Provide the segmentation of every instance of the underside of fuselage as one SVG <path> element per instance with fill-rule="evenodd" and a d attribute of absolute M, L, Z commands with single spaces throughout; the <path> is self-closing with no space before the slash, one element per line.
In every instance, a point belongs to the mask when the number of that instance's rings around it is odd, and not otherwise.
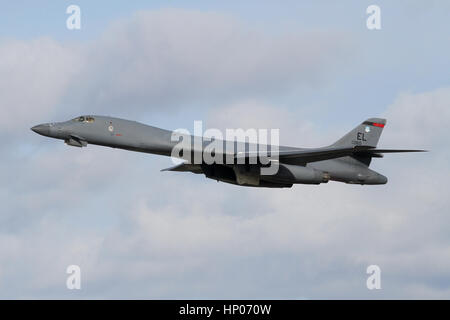
<path fill-rule="evenodd" d="M 289 188 L 296 184 L 314 184 L 316 185 L 333 181 L 355 184 L 365 185 L 384 184 L 387 182 L 387 178 L 376 172 L 362 165 L 346 163 L 344 158 L 341 164 L 340 161 L 329 160 L 318 163 L 314 166 L 297 166 L 279 163 L 277 172 L 275 174 L 265 175 L 261 173 L 262 165 L 237 164 L 232 165 L 218 164 L 186 165 L 182 164 L 175 167 L 178 169 L 167 169 L 170 171 L 186 171 L 196 173 L 203 173 L 207 178 L 231 184 L 250 187 L 277 188 Z M 338 171 L 327 170 L 336 166 L 340 167 Z"/>

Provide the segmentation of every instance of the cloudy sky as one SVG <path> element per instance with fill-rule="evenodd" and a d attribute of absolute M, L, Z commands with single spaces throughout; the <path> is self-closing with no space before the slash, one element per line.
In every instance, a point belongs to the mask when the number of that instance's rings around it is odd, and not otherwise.
<path fill-rule="evenodd" d="M 282 5 L 275 1 L 95 1 L 1 1 L 0 26 L 0 142 L 2 159 L 0 173 L 0 298 L 272 298 L 276 299 L 381 298 L 450 298 L 450 219 L 448 189 L 450 151 L 448 129 L 450 121 L 450 33 L 448 1 L 380 1 L 382 30 L 370 31 L 366 28 L 366 8 L 374 2 L 284 1 Z M 222 128 L 279 128 L 281 143 L 301 147 L 326 146 L 368 117 L 385 117 L 389 120 L 379 143 L 383 147 L 412 147 L 432 150 L 426 154 L 390 155 L 374 160 L 371 167 L 389 177 L 387 186 L 359 186 L 334 183 L 277 190 L 243 188 L 216 182 L 197 175 L 158 171 L 173 164 L 169 158 L 90 146 L 81 150 L 35 134 L 28 129 L 37 123 L 66 120 L 85 113 L 110 115 L 131 119 L 168 129 L 185 128 L 192 130 L 194 120 L 203 120 L 207 126 Z M 81 6 L 81 30 L 67 30 L 65 9 L 72 3 Z M 81 266 L 82 290 L 66 289 L 66 267 L 73 264 Z M 366 268 L 374 263 L 382 269 L 381 290 L 366 289 Z"/>

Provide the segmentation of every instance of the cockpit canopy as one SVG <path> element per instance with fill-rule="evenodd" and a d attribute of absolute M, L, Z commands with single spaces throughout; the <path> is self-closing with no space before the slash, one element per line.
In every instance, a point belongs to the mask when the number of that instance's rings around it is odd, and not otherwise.
<path fill-rule="evenodd" d="M 75 118 L 71 121 L 82 122 L 89 123 L 93 123 L 95 120 L 95 118 L 91 116 L 81 116 L 76 118 Z"/>

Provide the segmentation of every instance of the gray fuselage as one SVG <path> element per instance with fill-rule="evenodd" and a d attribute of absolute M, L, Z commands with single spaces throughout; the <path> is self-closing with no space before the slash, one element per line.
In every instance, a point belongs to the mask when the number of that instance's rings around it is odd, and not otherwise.
<path fill-rule="evenodd" d="M 167 156 L 174 156 L 173 150 L 179 141 L 173 139 L 174 132 L 147 125 L 134 121 L 104 116 L 84 116 L 69 121 L 39 125 L 32 128 L 32 130 L 42 135 L 66 141 L 67 144 L 80 147 L 90 144 Z M 238 165 L 236 163 L 206 164 L 199 164 L 203 172 L 207 177 L 226 182 L 248 186 L 289 187 L 295 183 L 317 184 L 331 180 L 349 183 L 368 184 L 383 184 L 387 182 L 387 178 L 380 174 L 368 168 L 366 164 L 353 157 L 346 156 L 333 159 L 300 163 L 280 159 L 281 170 L 274 175 L 270 176 L 259 175 L 257 184 L 253 185 L 252 180 L 240 179 L 244 183 L 239 183 L 239 176 L 244 172 L 242 176 L 250 175 L 250 168 L 247 173 L 241 170 L 226 171 L 231 167 Z M 224 154 L 236 154 L 236 150 L 252 150 L 260 148 L 260 145 L 238 142 L 231 143 L 233 150 L 227 149 L 230 144 L 221 140 L 223 147 Z M 190 136 L 192 140 L 192 159 L 196 153 L 202 153 L 210 142 L 199 137 Z M 301 151 L 310 149 L 279 146 L 279 151 Z M 312 175 L 321 173 L 321 178 L 307 179 L 308 174 Z M 268 146 L 268 150 L 273 150 L 274 146 Z M 220 175 L 223 170 L 223 176 Z"/>

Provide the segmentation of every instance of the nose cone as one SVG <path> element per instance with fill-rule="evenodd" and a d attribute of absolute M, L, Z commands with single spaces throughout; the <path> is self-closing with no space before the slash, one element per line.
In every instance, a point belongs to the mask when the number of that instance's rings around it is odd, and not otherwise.
<path fill-rule="evenodd" d="M 41 125 L 37 125 L 31 128 L 31 130 L 39 134 L 44 136 L 48 136 L 49 134 L 50 128 L 48 124 L 39 124 Z"/>

